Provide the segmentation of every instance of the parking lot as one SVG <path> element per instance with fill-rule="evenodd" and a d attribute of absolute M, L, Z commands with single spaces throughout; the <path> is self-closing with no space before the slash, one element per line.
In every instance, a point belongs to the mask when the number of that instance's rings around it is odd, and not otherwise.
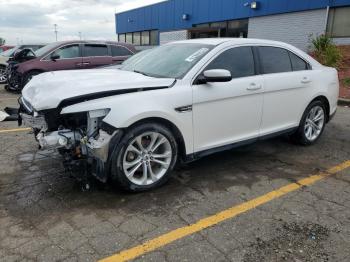
<path fill-rule="evenodd" d="M 350 107 L 339 107 L 336 115 L 317 144 L 311 147 L 302 147 L 292 144 L 284 137 L 269 140 L 207 157 L 177 169 L 168 183 L 159 189 L 147 193 L 131 194 L 121 192 L 110 185 L 104 185 L 94 182 L 90 191 L 83 192 L 75 180 L 64 173 L 59 159 L 49 157 L 47 152 L 38 152 L 36 143 L 28 130 L 18 130 L 15 122 L 0 122 L 0 261 L 95 261 L 110 257 L 109 261 L 119 261 L 123 259 L 134 259 L 138 261 L 350 261 Z M 16 106 L 17 95 L 7 93 L 0 86 L 0 110 L 7 106 Z"/>

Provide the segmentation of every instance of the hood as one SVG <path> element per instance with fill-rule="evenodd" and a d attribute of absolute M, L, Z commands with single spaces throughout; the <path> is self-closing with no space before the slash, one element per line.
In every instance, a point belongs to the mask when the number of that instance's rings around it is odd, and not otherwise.
<path fill-rule="evenodd" d="M 36 76 L 26 85 L 22 91 L 23 98 L 31 104 L 36 111 L 57 108 L 61 102 L 65 100 L 79 97 L 84 98 L 85 95 L 90 99 L 94 99 L 95 93 L 97 99 L 102 92 L 105 96 L 118 94 L 118 91 L 128 91 L 142 88 L 142 89 L 162 87 L 170 87 L 176 79 L 162 78 L 155 78 L 132 72 L 115 69 L 91 69 L 87 70 L 81 70 L 59 71 L 44 73 Z"/>

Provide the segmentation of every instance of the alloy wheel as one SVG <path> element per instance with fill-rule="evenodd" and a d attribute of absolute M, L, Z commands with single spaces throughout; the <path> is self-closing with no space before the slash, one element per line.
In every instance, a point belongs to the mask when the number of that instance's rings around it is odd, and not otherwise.
<path fill-rule="evenodd" d="M 313 141 L 317 139 L 321 133 L 325 122 L 325 117 L 324 110 L 321 106 L 317 105 L 312 108 L 311 109 L 308 114 L 305 121 L 304 130 L 305 137 L 310 141 Z"/>
<path fill-rule="evenodd" d="M 168 139 L 163 135 L 157 132 L 147 132 L 138 136 L 130 142 L 125 151 L 123 158 L 123 169 L 126 176 L 131 182 L 137 185 L 150 185 L 155 183 L 163 177 L 169 169 L 173 155 L 171 145 Z"/>
<path fill-rule="evenodd" d="M 7 78 L 6 73 L 6 69 L 0 67 L 0 83 L 6 82 Z"/>

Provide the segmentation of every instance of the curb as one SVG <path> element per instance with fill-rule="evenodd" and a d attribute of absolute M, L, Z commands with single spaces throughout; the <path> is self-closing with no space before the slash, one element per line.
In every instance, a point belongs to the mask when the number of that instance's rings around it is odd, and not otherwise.
<path fill-rule="evenodd" d="M 338 105 L 343 106 L 350 106 L 350 99 L 340 98 L 338 100 Z"/>

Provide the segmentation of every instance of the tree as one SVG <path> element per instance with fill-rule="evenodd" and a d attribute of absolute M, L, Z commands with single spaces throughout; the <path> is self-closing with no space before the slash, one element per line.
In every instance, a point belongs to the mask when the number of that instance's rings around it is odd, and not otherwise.
<path fill-rule="evenodd" d="M 4 38 L 0 37 L 0 45 L 4 45 L 6 41 Z"/>

